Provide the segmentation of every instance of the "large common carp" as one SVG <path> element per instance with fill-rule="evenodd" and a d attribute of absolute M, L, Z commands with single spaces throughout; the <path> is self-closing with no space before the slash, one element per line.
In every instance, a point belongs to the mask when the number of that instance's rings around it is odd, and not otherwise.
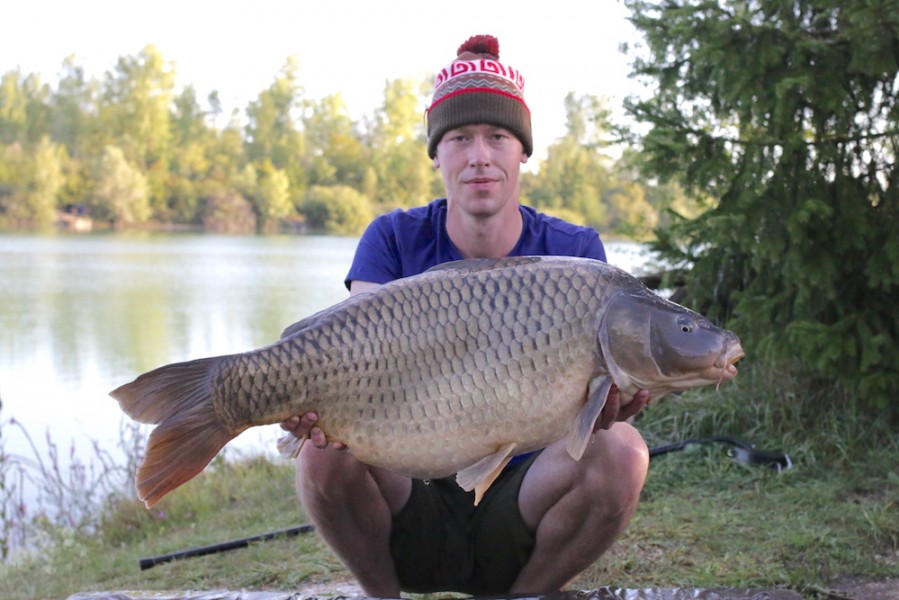
<path fill-rule="evenodd" d="M 457 473 L 458 484 L 481 495 L 512 456 L 546 446 L 567 436 L 567 450 L 575 460 L 581 457 L 612 383 L 617 385 L 626 404 L 640 388 L 649 389 L 654 399 L 673 391 L 729 380 L 737 374 L 734 365 L 744 354 L 735 334 L 715 327 L 702 316 L 659 297 L 626 272 L 597 260 L 561 257 L 520 257 L 452 262 L 354 296 L 290 326 L 279 341 L 256 351 L 171 364 L 146 373 L 110 393 L 129 416 L 140 422 L 158 424 L 149 437 L 146 456 L 136 476 L 138 494 L 148 507 L 201 471 L 229 441 L 251 426 L 276 423 L 311 410 L 319 414 L 318 424 L 330 441 L 343 442 L 360 461 L 413 477 L 435 478 Z"/>

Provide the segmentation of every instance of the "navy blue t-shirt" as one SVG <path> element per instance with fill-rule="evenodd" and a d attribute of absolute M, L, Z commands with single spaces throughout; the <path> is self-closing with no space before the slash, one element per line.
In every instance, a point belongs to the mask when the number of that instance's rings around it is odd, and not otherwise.
<path fill-rule="evenodd" d="M 346 282 L 347 288 L 353 280 L 382 284 L 400 278 L 419 274 L 436 265 L 463 258 L 446 233 L 447 199 L 437 199 L 425 206 L 404 210 L 399 209 L 378 217 L 369 225 L 359 242 Z M 605 250 L 597 232 L 591 228 L 575 225 L 539 212 L 530 207 L 520 206 L 523 223 L 521 238 L 508 256 L 560 255 L 592 258 L 606 261 Z"/>

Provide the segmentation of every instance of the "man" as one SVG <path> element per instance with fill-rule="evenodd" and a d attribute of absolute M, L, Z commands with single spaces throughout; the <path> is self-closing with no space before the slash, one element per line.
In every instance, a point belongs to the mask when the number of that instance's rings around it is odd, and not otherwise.
<path fill-rule="evenodd" d="M 567 453 L 564 440 L 512 462 L 475 508 L 472 493 L 463 492 L 451 478 L 427 483 L 359 463 L 341 444 L 329 444 L 312 413 L 291 418 L 281 426 L 298 437 L 311 437 L 297 459 L 297 494 L 320 534 L 358 580 L 367 596 L 399 598 L 400 592 L 457 591 L 473 594 L 549 593 L 558 590 L 600 556 L 622 532 L 634 512 L 648 469 L 648 450 L 637 430 L 623 421 L 640 411 L 650 397 L 644 390 L 622 409 L 619 392 L 613 387 L 584 457 L 574 462 Z M 523 79 L 518 71 L 499 62 L 498 42 L 490 36 L 474 36 L 459 48 L 457 59 L 439 73 L 428 115 L 428 152 L 444 181 L 447 197 L 410 211 L 396 211 L 376 219 L 362 236 L 346 282 L 353 295 L 400 277 L 411 276 L 448 260 L 526 255 L 575 255 L 605 260 L 605 251 L 596 231 L 551 218 L 519 204 L 519 171 L 532 152 L 530 116 L 523 97 Z"/>

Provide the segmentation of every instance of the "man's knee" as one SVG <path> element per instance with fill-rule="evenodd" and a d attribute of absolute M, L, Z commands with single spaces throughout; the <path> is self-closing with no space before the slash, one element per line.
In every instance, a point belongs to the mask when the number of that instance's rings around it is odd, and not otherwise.
<path fill-rule="evenodd" d="M 595 468 L 589 479 L 588 486 L 594 486 L 601 489 L 605 498 L 618 502 L 620 508 L 624 510 L 632 509 L 636 504 L 646 479 L 649 465 L 649 453 L 647 445 L 638 431 L 628 423 L 618 423 L 609 430 L 598 434 L 605 438 L 602 442 L 603 447 L 599 453 L 598 459 L 594 464 Z"/>
<path fill-rule="evenodd" d="M 363 466 L 348 452 L 331 448 L 319 449 L 307 443 L 296 458 L 296 485 L 298 494 L 302 497 L 309 493 L 340 490 L 361 480 Z"/>
<path fill-rule="evenodd" d="M 618 423 L 611 429 L 614 433 L 610 450 L 616 464 L 620 466 L 622 470 L 641 476 L 641 479 L 645 479 L 649 464 L 649 451 L 647 445 L 638 430 L 626 423 Z"/>

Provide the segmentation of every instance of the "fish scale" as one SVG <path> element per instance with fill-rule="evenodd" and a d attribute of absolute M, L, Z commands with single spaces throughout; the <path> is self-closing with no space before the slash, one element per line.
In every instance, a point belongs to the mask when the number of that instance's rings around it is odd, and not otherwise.
<path fill-rule="evenodd" d="M 201 471 L 226 443 L 248 427 L 280 422 L 293 415 L 317 412 L 317 424 L 332 442 L 343 442 L 360 461 L 413 477 L 434 478 L 456 473 L 463 487 L 476 489 L 479 497 L 512 455 L 538 449 L 568 436 L 569 454 L 579 459 L 613 381 L 621 390 L 624 404 L 643 386 L 657 394 L 733 377 L 742 350 L 735 335 L 710 324 L 699 315 L 651 294 L 635 277 L 602 262 L 588 259 L 526 257 L 454 262 L 355 296 L 290 326 L 278 342 L 255 351 L 162 366 L 111 392 L 124 411 L 136 419 L 158 424 L 149 439 L 147 457 L 137 474 L 138 493 L 148 506 Z M 688 319 L 698 335 L 689 337 L 678 319 Z M 590 388 L 603 395 L 598 402 L 587 402 Z M 652 345 L 664 346 L 658 356 Z"/>

